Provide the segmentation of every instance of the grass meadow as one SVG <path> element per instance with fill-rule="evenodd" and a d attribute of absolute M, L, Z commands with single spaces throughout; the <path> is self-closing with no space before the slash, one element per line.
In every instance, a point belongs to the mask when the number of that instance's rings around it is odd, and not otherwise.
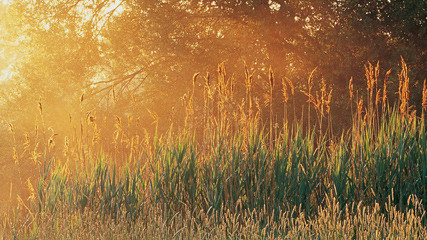
<path fill-rule="evenodd" d="M 369 64 L 366 68 L 366 95 L 354 92 L 352 79 L 348 86 L 349 95 L 348 108 L 352 113 L 352 122 L 340 133 L 335 132 L 331 106 L 334 93 L 324 81 L 314 91 L 312 74 L 307 80 L 304 91 L 307 101 L 305 108 L 297 110 L 293 99 L 296 90 L 292 82 L 286 79 L 275 79 L 272 69 L 267 80 L 270 87 L 265 103 L 252 97 L 254 76 L 246 69 L 245 94 L 241 101 L 235 99 L 233 82 L 228 79 L 223 65 L 219 65 L 216 82 L 196 74 L 193 78 L 193 89 L 182 99 L 186 114 L 183 126 L 174 128 L 163 134 L 130 131 L 137 123 L 131 116 L 127 119 L 116 117 L 114 133 L 108 140 L 99 137 L 102 127 L 97 116 L 88 114 L 82 118 L 74 134 L 59 142 L 55 137 L 55 133 L 40 122 L 38 135 L 25 143 L 16 143 L 14 150 L 15 165 L 26 159 L 32 163 L 38 178 L 24 179 L 28 195 L 16 198 L 17 204 L 3 211 L 0 224 L 0 237 L 19 239 L 381 239 L 426 239 L 427 175 L 427 135 L 426 130 L 427 90 L 424 82 L 421 111 L 417 113 L 409 103 L 410 93 L 406 64 L 402 62 L 396 101 L 391 104 L 388 98 L 396 93 L 389 92 L 388 72 L 380 79 L 379 66 Z M 283 121 L 278 121 L 272 107 L 273 88 L 282 88 Z M 203 82 L 203 99 L 196 99 L 195 82 Z M 261 117 L 261 111 L 268 111 L 267 121 Z M 154 125 L 161 120 L 153 113 Z M 43 107 L 40 103 L 40 116 L 43 121 Z M 296 119 L 295 111 L 300 113 Z"/>

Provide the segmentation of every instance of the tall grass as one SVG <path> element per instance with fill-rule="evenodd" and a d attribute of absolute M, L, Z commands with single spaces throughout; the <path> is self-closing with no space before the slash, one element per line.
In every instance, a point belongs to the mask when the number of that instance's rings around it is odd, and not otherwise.
<path fill-rule="evenodd" d="M 93 232 L 62 233 L 58 230 L 67 222 L 75 225 L 75 229 L 86 229 L 84 221 L 90 220 L 92 225 L 115 226 L 108 234 L 116 234 L 115 230 L 148 237 L 157 232 L 166 238 L 184 236 L 199 238 L 224 237 L 234 238 L 248 234 L 249 238 L 286 237 L 340 237 L 344 238 L 415 237 L 426 236 L 427 174 L 427 152 L 425 118 L 427 92 L 424 83 L 422 113 L 418 118 L 409 105 L 409 91 L 406 65 L 402 59 L 402 71 L 399 75 L 398 105 L 390 106 L 387 99 L 388 72 L 385 76 L 383 88 L 379 87 L 379 66 L 366 66 L 367 98 L 363 99 L 353 93 L 352 80 L 349 85 L 351 105 L 357 104 L 351 126 L 339 136 L 333 134 L 330 107 L 332 93 L 323 80 L 320 91 L 313 95 L 313 72 L 309 78 L 306 94 L 309 104 L 306 124 L 295 121 L 287 124 L 288 84 L 294 97 L 294 87 L 289 79 L 283 81 L 284 122 L 280 132 L 274 135 L 275 123 L 272 106 L 273 100 L 274 76 L 272 70 L 268 72 L 269 88 L 268 92 L 269 124 L 267 128 L 260 117 L 262 108 L 258 100 L 252 99 L 253 75 L 246 67 L 246 95 L 237 107 L 232 79 L 228 78 L 223 63 L 218 67 L 218 81 L 212 82 L 209 76 L 205 77 L 203 113 L 196 117 L 194 94 L 198 75 L 194 76 L 191 92 L 185 101 L 187 112 L 185 127 L 176 134 L 133 136 L 124 130 L 118 117 L 114 139 L 115 155 L 101 149 L 96 139 L 97 127 L 95 118 L 81 122 L 82 136 L 65 142 L 67 151 L 55 155 L 54 148 L 46 146 L 43 160 L 35 159 L 40 169 L 40 176 L 33 200 L 21 206 L 28 214 L 24 220 L 9 216 L 2 226 L 16 236 L 52 236 L 58 234 L 66 238 L 78 236 L 95 237 Z M 92 129 L 92 141 L 84 139 L 83 129 Z M 317 115 L 317 123 L 311 124 L 310 117 L 313 107 Z M 409 227 L 403 231 L 398 227 L 402 224 Z M 258 106 L 256 111 L 252 106 L 253 101 Z M 204 124 L 201 131 L 198 123 Z"/>

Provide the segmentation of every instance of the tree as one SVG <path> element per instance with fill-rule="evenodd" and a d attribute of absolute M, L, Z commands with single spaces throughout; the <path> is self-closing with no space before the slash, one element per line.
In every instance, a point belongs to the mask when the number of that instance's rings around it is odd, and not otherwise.
<path fill-rule="evenodd" d="M 228 72 L 233 72 L 238 86 L 245 62 L 257 71 L 255 80 L 258 98 L 268 88 L 267 77 L 269 66 L 273 67 L 277 80 L 286 77 L 303 89 L 308 73 L 317 67 L 316 80 L 324 79 L 335 88 L 336 94 L 346 101 L 347 82 L 353 75 L 357 86 L 362 87 L 364 71 L 362 66 L 369 61 L 374 62 L 380 60 L 385 70 L 399 64 L 401 54 L 408 61 L 415 79 L 422 80 L 425 75 L 425 3 L 421 1 L 378 1 L 326 0 L 272 1 L 249 0 L 191 1 L 84 0 L 72 1 L 16 1 L 10 6 L 13 15 L 19 20 L 8 38 L 20 42 L 20 57 L 16 64 L 15 85 L 17 94 L 2 94 L 9 102 L 8 106 L 29 106 L 40 99 L 53 99 L 62 106 L 71 106 L 68 111 L 79 108 L 81 93 L 88 109 L 96 108 L 100 111 L 113 108 L 120 114 L 143 110 L 146 118 L 149 114 L 144 109 L 156 109 L 161 118 L 167 118 L 171 108 L 180 106 L 179 98 L 191 89 L 192 75 L 197 72 L 214 74 L 218 63 L 225 62 Z M 139 104 L 138 110 L 129 103 L 131 98 Z M 297 99 L 301 105 L 305 100 L 301 94 Z"/>

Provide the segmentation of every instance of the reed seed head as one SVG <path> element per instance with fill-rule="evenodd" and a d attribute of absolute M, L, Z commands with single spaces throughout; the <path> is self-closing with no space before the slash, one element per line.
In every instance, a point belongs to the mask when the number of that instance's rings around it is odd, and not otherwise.
<path fill-rule="evenodd" d="M 402 68 L 401 72 L 399 75 L 399 92 L 398 92 L 400 103 L 400 112 L 403 114 L 408 115 L 409 111 L 409 79 L 408 75 L 407 66 L 403 58 L 401 58 Z"/>
<path fill-rule="evenodd" d="M 381 89 L 378 89 L 376 95 L 375 105 L 378 106 L 381 100 Z"/>
<path fill-rule="evenodd" d="M 422 106 L 423 110 L 427 110 L 427 93 L 426 80 L 424 80 L 423 88 L 422 99 Z"/>
<path fill-rule="evenodd" d="M 291 95 L 294 95 L 294 86 L 292 82 L 289 78 L 285 77 L 286 82 L 288 83 L 291 89 Z"/>
<path fill-rule="evenodd" d="M 269 78 L 270 88 L 273 89 L 274 87 L 274 74 L 272 69 L 270 65 L 269 72 Z"/>
<path fill-rule="evenodd" d="M 352 100 L 354 96 L 353 91 L 353 77 L 351 77 L 349 82 L 349 86 L 350 100 Z"/>
<path fill-rule="evenodd" d="M 383 95 L 382 99 L 383 103 L 383 108 L 384 110 L 387 102 L 387 84 L 389 83 L 388 80 L 389 76 L 391 72 L 391 69 L 387 71 L 384 81 L 383 88 Z"/>
<path fill-rule="evenodd" d="M 289 99 L 287 88 L 287 85 L 285 79 L 282 79 L 282 86 L 283 86 L 282 90 L 284 101 L 283 99 L 284 103 L 287 103 Z"/>

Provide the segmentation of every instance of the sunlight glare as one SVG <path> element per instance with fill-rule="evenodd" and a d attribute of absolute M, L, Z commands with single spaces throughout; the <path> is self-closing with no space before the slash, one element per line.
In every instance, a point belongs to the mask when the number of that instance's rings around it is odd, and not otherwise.
<path fill-rule="evenodd" d="M 0 82 L 1 82 L 8 79 L 11 75 L 11 66 L 7 67 L 7 68 L 0 71 Z"/>

